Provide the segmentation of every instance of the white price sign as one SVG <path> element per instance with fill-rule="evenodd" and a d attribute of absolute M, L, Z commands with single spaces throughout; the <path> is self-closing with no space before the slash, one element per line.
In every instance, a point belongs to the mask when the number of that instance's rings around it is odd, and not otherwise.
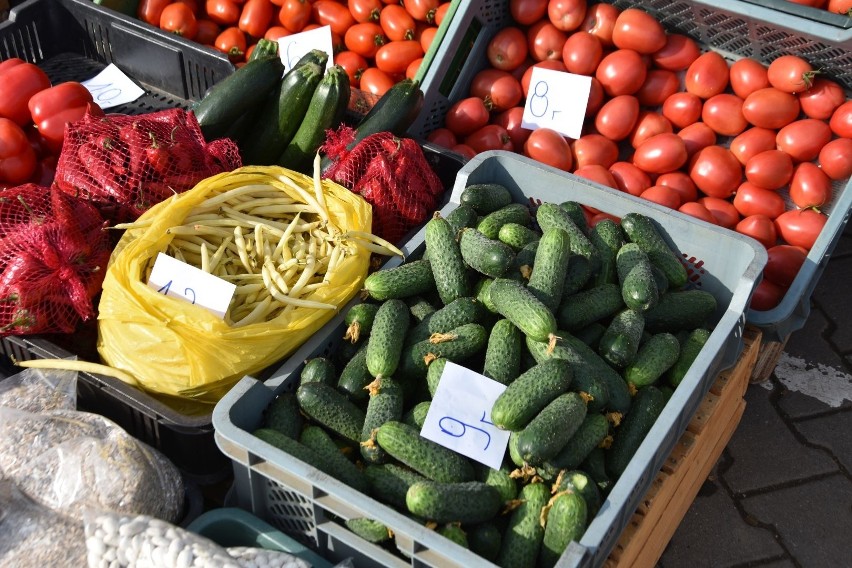
<path fill-rule="evenodd" d="M 447 362 L 420 433 L 424 437 L 488 466 L 494 469 L 500 469 L 507 448 L 510 432 L 497 428 L 490 420 L 491 409 L 496 399 L 506 389 L 505 385 L 451 362 Z"/>
<path fill-rule="evenodd" d="M 333 65 L 333 48 L 331 31 L 330 26 L 324 26 L 310 30 L 279 38 L 278 40 L 279 48 L 279 55 L 284 65 L 285 72 L 292 68 L 299 59 L 313 49 L 323 51 L 329 55 L 326 67 L 329 68 Z"/>
<path fill-rule="evenodd" d="M 224 280 L 165 254 L 159 252 L 147 284 L 156 291 L 167 296 L 181 298 L 191 303 L 202 307 L 223 318 L 232 299 L 236 286 Z"/>
<path fill-rule="evenodd" d="M 117 67 L 111 63 L 102 71 L 94 77 L 81 83 L 92 95 L 94 102 L 104 109 L 135 101 L 146 92 L 137 85 Z"/>
<path fill-rule="evenodd" d="M 581 136 L 591 85 L 591 77 L 536 67 L 533 67 L 525 106 L 521 126 L 528 129 L 549 128 L 571 138 L 577 139 Z"/>

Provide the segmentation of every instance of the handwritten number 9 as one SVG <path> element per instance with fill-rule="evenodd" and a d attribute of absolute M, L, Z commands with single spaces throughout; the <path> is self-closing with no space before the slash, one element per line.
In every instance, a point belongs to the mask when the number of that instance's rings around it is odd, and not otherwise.
<path fill-rule="evenodd" d="M 468 429 L 480 432 L 486 436 L 486 442 L 483 450 L 485 450 L 489 447 L 491 439 L 490 433 L 483 429 L 460 421 L 452 417 L 444 416 L 439 420 L 438 425 L 442 432 L 454 437 L 460 437 L 466 434 Z M 485 413 L 481 421 L 487 423 L 491 424 L 484 420 Z M 461 431 L 457 430 L 460 425 Z"/>

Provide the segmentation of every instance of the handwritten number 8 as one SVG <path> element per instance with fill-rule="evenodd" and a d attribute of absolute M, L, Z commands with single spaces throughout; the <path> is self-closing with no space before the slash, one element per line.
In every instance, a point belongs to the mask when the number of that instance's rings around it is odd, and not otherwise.
<path fill-rule="evenodd" d="M 545 81 L 538 81 L 533 90 L 533 94 L 530 98 L 530 105 L 529 103 L 530 112 L 536 117 L 543 117 L 547 111 L 549 104 L 547 94 L 549 87 Z"/>

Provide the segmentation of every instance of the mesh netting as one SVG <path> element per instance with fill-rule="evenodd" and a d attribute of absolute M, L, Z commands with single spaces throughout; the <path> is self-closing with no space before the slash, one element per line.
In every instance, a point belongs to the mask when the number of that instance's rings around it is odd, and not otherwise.
<path fill-rule="evenodd" d="M 111 249 L 104 221 L 96 207 L 58 191 L 33 184 L 26 184 L 0 191 L 0 336 L 49 332 L 72 333 L 80 321 L 93 318 L 96 314 L 92 299 L 100 291 Z"/>
<path fill-rule="evenodd" d="M 197 121 L 192 113 L 179 109 L 170 109 L 137 116 L 115 114 L 99 117 L 87 114 L 80 120 L 67 126 L 64 145 L 57 165 L 55 183 L 64 192 L 93 202 L 106 218 L 116 223 L 132 221 L 153 205 L 175 194 L 188 190 L 204 178 L 241 167 L 238 145 L 226 138 L 206 143 Z"/>
<path fill-rule="evenodd" d="M 346 148 L 354 139 L 354 131 L 349 127 L 343 126 L 327 133 L 327 141 L 323 149 L 333 164 L 323 173 L 323 177 L 330 179 L 360 195 L 373 206 L 373 233 L 397 244 L 411 228 L 426 221 L 434 210 L 440 197 L 444 190 L 438 177 L 428 164 L 421 148 L 414 140 L 398 137 L 389 132 L 383 132 L 367 136 L 350 150 Z"/>

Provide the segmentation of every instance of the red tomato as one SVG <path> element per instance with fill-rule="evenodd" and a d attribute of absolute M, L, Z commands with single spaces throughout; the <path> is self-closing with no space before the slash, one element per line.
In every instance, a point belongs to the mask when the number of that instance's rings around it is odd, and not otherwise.
<path fill-rule="evenodd" d="M 301 32 L 311 20 L 311 3 L 307 0 L 283 0 L 278 16 L 279 21 L 283 27 L 293 33 Z"/>
<path fill-rule="evenodd" d="M 683 139 L 686 147 L 687 154 L 690 158 L 702 149 L 716 144 L 716 132 L 706 124 L 702 122 L 696 122 L 678 131 L 677 135 Z"/>
<path fill-rule="evenodd" d="M 247 47 L 247 43 L 245 35 L 239 28 L 232 26 L 223 30 L 217 37 L 214 44 L 216 49 L 228 55 L 229 59 L 233 62 L 244 60 L 245 52 Z"/>
<path fill-rule="evenodd" d="M 673 128 L 670 122 L 663 116 L 655 111 L 640 111 L 635 125 L 629 136 L 629 140 L 631 145 L 634 149 L 647 139 L 658 134 L 665 133 L 673 133 Z"/>
<path fill-rule="evenodd" d="M 678 92 L 680 88 L 680 81 L 676 74 L 672 71 L 660 69 L 650 69 L 647 72 L 645 81 L 635 94 L 641 105 L 648 107 L 657 107 L 663 104 L 668 97 Z"/>
<path fill-rule="evenodd" d="M 640 197 L 647 200 L 672 209 L 678 209 L 681 205 L 681 195 L 671 187 L 659 185 L 652 185 L 641 193 Z"/>
<path fill-rule="evenodd" d="M 139 19 L 153 26 L 158 27 L 163 9 L 170 4 L 172 0 L 140 0 L 138 5 L 136 14 Z M 239 10 L 237 10 L 236 17 L 238 18 L 239 14 Z"/>
<path fill-rule="evenodd" d="M 356 22 L 347 6 L 332 0 L 316 0 L 312 2 L 311 9 L 312 20 L 321 26 L 330 26 L 332 32 L 344 36 L 348 28 L 354 25 Z"/>
<path fill-rule="evenodd" d="M 547 60 L 538 62 L 528 67 L 523 74 L 520 82 L 523 96 L 526 97 L 529 91 L 529 85 L 532 73 L 534 68 L 538 67 L 560 71 L 566 71 L 564 64 L 558 60 Z"/>
<path fill-rule="evenodd" d="M 378 22 L 383 4 L 380 0 L 348 0 L 348 7 L 353 18 L 357 23 L 374 22 Z"/>
<path fill-rule="evenodd" d="M 680 34 L 675 33 L 666 35 L 666 43 L 662 48 L 651 55 L 652 62 L 659 68 L 675 72 L 684 71 L 700 56 L 701 51 L 697 43 L 690 37 Z"/>
<path fill-rule="evenodd" d="M 759 242 L 767 249 L 773 246 L 777 243 L 777 231 L 772 219 L 764 215 L 754 214 L 755 215 L 745 216 L 739 221 L 735 227 L 736 231 L 742 234 L 753 238 Z"/>
<path fill-rule="evenodd" d="M 419 40 L 423 49 L 424 53 L 428 51 L 432 44 L 437 34 L 438 28 L 433 26 L 429 26 L 422 30 Z"/>
<path fill-rule="evenodd" d="M 449 149 L 456 145 L 458 142 L 457 138 L 453 132 L 444 127 L 438 127 L 426 136 L 427 141 L 438 145 L 445 148 Z"/>
<path fill-rule="evenodd" d="M 601 42 L 597 37 L 586 31 L 578 30 L 571 34 L 564 43 L 562 53 L 562 60 L 567 70 L 571 73 L 585 75 L 593 75 L 603 56 L 603 48 Z"/>
<path fill-rule="evenodd" d="M 745 165 L 749 159 L 758 153 L 776 148 L 775 139 L 777 134 L 775 130 L 757 127 L 753 127 L 745 131 L 733 139 L 730 144 L 729 148 L 733 154 L 737 157 L 741 164 Z"/>
<path fill-rule="evenodd" d="M 809 251 L 811 249 L 827 221 L 826 215 L 813 209 L 791 209 L 781 214 L 775 221 L 776 228 L 781 238 L 789 244 L 801 247 Z"/>
<path fill-rule="evenodd" d="M 388 4 L 382 9 L 379 22 L 387 37 L 392 41 L 410 40 L 415 37 L 415 30 L 416 26 L 414 18 L 400 5 L 396 4 Z"/>
<path fill-rule="evenodd" d="M 749 125 L 743 114 L 743 100 L 734 94 L 722 93 L 708 98 L 704 103 L 702 111 L 702 120 L 718 134 L 725 136 L 736 136 L 745 130 Z"/>
<path fill-rule="evenodd" d="M 787 287 L 791 286 L 804 263 L 807 257 L 807 250 L 797 246 L 783 244 L 779 244 L 769 248 L 767 251 L 767 261 L 763 271 L 763 278 L 783 287 Z"/>
<path fill-rule="evenodd" d="M 645 140 L 635 151 L 633 155 L 633 163 L 643 171 L 654 174 L 659 174 L 674 171 L 681 167 L 687 161 L 687 150 L 683 139 L 676 134 L 662 133 Z"/>
<path fill-rule="evenodd" d="M 458 144 L 450 149 L 460 155 L 466 159 L 469 160 L 476 156 L 476 152 L 468 146 L 464 144 Z"/>
<path fill-rule="evenodd" d="M 795 121 L 780 129 L 776 137 L 776 144 L 777 148 L 786 152 L 796 161 L 809 161 L 816 158 L 821 150 L 832 138 L 832 133 L 828 124 L 824 121 L 808 118 Z"/>
<path fill-rule="evenodd" d="M 612 39 L 615 46 L 622 49 L 632 49 L 643 54 L 651 54 L 664 48 L 666 44 L 666 35 L 665 30 L 658 20 L 643 10 L 634 8 L 629 8 L 622 11 L 617 18 L 614 26 Z"/>
<path fill-rule="evenodd" d="M 435 20 L 434 24 L 437 26 L 440 26 L 444 19 L 450 8 L 452 3 L 447 1 L 441 3 L 435 13 Z"/>
<path fill-rule="evenodd" d="M 578 28 L 586 16 L 587 6 L 586 0 L 550 0 L 548 4 L 548 18 L 552 24 L 562 31 L 572 31 Z"/>
<path fill-rule="evenodd" d="M 689 201 L 695 201 L 698 197 L 697 189 L 694 183 L 688 175 L 681 171 L 671 171 L 658 176 L 656 180 L 656 185 L 662 185 L 670 187 L 679 193 L 681 197 L 681 202 L 685 203 Z"/>
<path fill-rule="evenodd" d="M 835 110 L 846 101 L 845 93 L 842 87 L 834 81 L 821 77 L 817 77 L 810 88 L 798 94 L 799 103 L 803 112 L 810 118 L 825 120 L 830 119 Z"/>
<path fill-rule="evenodd" d="M 756 285 L 749 304 L 750 309 L 758 311 L 768 311 L 778 306 L 786 295 L 787 289 L 764 278 Z"/>
<path fill-rule="evenodd" d="M 164 30 L 186 38 L 190 40 L 194 40 L 198 31 L 198 27 L 197 20 L 190 6 L 182 2 L 175 2 L 165 7 L 162 12 L 160 18 L 159 27 Z"/>
<path fill-rule="evenodd" d="M 810 162 L 802 162 L 796 166 L 789 187 L 789 197 L 798 208 L 819 208 L 832 200 L 832 181 L 818 166 Z"/>
<path fill-rule="evenodd" d="M 209 19 L 198 19 L 198 31 L 195 40 L 203 45 L 212 45 L 220 32 L 220 27 L 216 23 Z"/>
<path fill-rule="evenodd" d="M 496 33 L 487 46 L 487 57 L 492 67 L 508 71 L 515 69 L 522 64 L 528 53 L 526 37 L 523 31 L 519 28 L 510 26 L 502 29 Z"/>
<path fill-rule="evenodd" d="M 445 119 L 445 126 L 458 136 L 466 136 L 486 125 L 489 121 L 489 112 L 485 104 L 481 98 L 477 97 L 468 97 L 461 100 L 454 104 L 448 109 Z"/>
<path fill-rule="evenodd" d="M 710 145 L 700 150 L 693 156 L 689 169 L 689 174 L 696 186 L 706 195 L 723 198 L 729 197 L 738 187 L 742 178 L 742 166 L 734 155 L 727 149 L 720 146 Z"/>
<path fill-rule="evenodd" d="M 342 67 L 347 74 L 349 78 L 350 85 L 355 88 L 359 87 L 361 74 L 370 66 L 365 58 L 356 52 L 347 50 L 337 53 L 334 57 L 334 63 Z"/>
<path fill-rule="evenodd" d="M 587 117 L 594 116 L 603 104 L 605 98 L 605 94 L 601 83 L 595 77 L 591 77 L 591 82 L 589 95 L 585 115 Z"/>
<path fill-rule="evenodd" d="M 799 116 L 800 104 L 795 95 L 783 92 L 773 87 L 755 90 L 743 101 L 742 112 L 746 120 L 756 126 L 769 129 L 779 129 L 795 120 Z"/>
<path fill-rule="evenodd" d="M 516 152 L 521 152 L 527 139 L 532 131 L 521 126 L 524 108 L 517 106 L 502 112 L 495 117 L 493 122 L 502 126 L 506 129 L 512 141 L 513 147 Z"/>
<path fill-rule="evenodd" d="M 624 161 L 620 161 L 612 164 L 608 169 L 616 182 L 618 189 L 624 192 L 635 196 L 639 196 L 646 189 L 651 186 L 651 180 L 647 173 L 632 163 Z"/>
<path fill-rule="evenodd" d="M 375 56 L 375 65 L 381 70 L 390 75 L 405 73 L 407 67 L 415 60 L 423 57 L 424 53 L 419 42 L 415 40 L 403 40 L 390 42 L 380 47 Z"/>
<path fill-rule="evenodd" d="M 737 210 L 729 200 L 714 197 L 706 196 L 696 200 L 707 208 L 715 218 L 718 225 L 733 230 L 736 225 L 740 220 L 740 216 Z"/>
<path fill-rule="evenodd" d="M 609 168 L 618 158 L 619 150 L 617 145 L 610 139 L 600 134 L 591 133 L 582 136 L 570 144 L 571 146 L 575 167 L 579 168 L 587 165 L 596 164 Z"/>
<path fill-rule="evenodd" d="M 628 95 L 632 94 L 639 90 L 647 77 L 647 67 L 641 55 L 637 51 L 626 49 L 617 49 L 603 57 L 595 73 L 595 77 L 599 80 L 605 91 L 609 96 Z"/>
<path fill-rule="evenodd" d="M 408 67 L 406 68 L 405 77 L 409 79 L 415 79 L 418 73 L 423 62 L 423 58 L 418 58 L 410 63 Z"/>
<path fill-rule="evenodd" d="M 782 150 L 770 149 L 754 155 L 746 162 L 744 171 L 747 181 L 759 187 L 770 190 L 777 190 L 789 183 L 793 174 L 793 159 Z"/>
<path fill-rule="evenodd" d="M 250 36 L 257 38 L 263 37 L 271 22 L 274 15 L 274 7 L 269 0 L 247 0 L 243 6 L 238 26 L 242 30 Z"/>
<path fill-rule="evenodd" d="M 547 20 L 542 20 L 529 28 L 527 32 L 529 55 L 536 61 L 542 61 L 550 59 L 562 60 L 562 50 L 567 38 L 565 33 L 557 28 Z"/>
<path fill-rule="evenodd" d="M 793 55 L 783 55 L 773 60 L 769 65 L 767 71 L 767 75 L 770 85 L 786 93 L 798 93 L 806 90 L 811 87 L 815 73 L 811 65 L 807 61 L 800 57 Z"/>
<path fill-rule="evenodd" d="M 520 25 L 530 25 L 538 21 L 543 19 L 547 11 L 549 0 L 510 0 L 509 5 L 509 11 L 513 19 Z"/>
<path fill-rule="evenodd" d="M 490 68 L 485 68 L 476 74 L 471 82 L 470 95 L 482 98 L 490 110 L 501 111 L 517 106 L 523 97 L 522 87 L 519 81 L 508 72 Z"/>
<path fill-rule="evenodd" d="M 826 7 L 827 11 L 848 16 L 852 13 L 852 1 L 848 0 L 828 0 Z"/>
<path fill-rule="evenodd" d="M 585 17 L 580 27 L 581 30 L 586 31 L 596 36 L 604 47 L 609 47 L 613 45 L 612 38 L 616 20 L 621 11 L 618 8 L 610 4 L 604 3 L 596 3 L 587 8 Z"/>
<path fill-rule="evenodd" d="M 405 9 L 415 20 L 432 24 L 434 24 L 436 12 L 440 3 L 440 0 L 405 0 L 404 5 Z"/>
<path fill-rule="evenodd" d="M 531 132 L 523 148 L 524 155 L 543 163 L 565 171 L 570 171 L 573 163 L 569 142 L 560 133 L 548 128 L 539 128 Z"/>
<path fill-rule="evenodd" d="M 359 87 L 361 90 L 379 97 L 386 93 L 395 83 L 393 79 L 386 73 L 376 67 L 369 67 L 360 74 Z"/>
<path fill-rule="evenodd" d="M 498 124 L 487 124 L 465 137 L 463 143 L 474 149 L 474 151 L 478 153 L 490 150 L 503 150 L 512 151 L 513 147 L 511 139 L 506 129 Z"/>
<path fill-rule="evenodd" d="M 374 22 L 367 22 L 363 23 L 358 23 L 350 27 L 344 35 L 344 43 L 347 49 L 360 55 L 365 58 L 373 58 L 376 54 L 381 46 L 385 45 L 388 41 L 383 29 L 380 25 Z"/>
<path fill-rule="evenodd" d="M 835 110 L 830 119 L 829 124 L 832 131 L 836 136 L 846 138 L 852 138 L 852 99 L 842 104 Z"/>
<path fill-rule="evenodd" d="M 763 215 L 772 219 L 776 218 L 786 210 L 786 205 L 784 199 L 777 192 L 759 187 L 749 182 L 744 182 L 738 188 L 733 200 L 733 204 L 737 211 L 744 217 L 758 214 Z"/>
<path fill-rule="evenodd" d="M 591 164 L 576 168 L 573 172 L 574 175 L 614 189 L 618 189 L 618 184 L 607 168 L 598 164 Z"/>
<path fill-rule="evenodd" d="M 730 66 L 729 75 L 730 84 L 734 93 L 741 98 L 745 99 L 752 93 L 760 89 L 770 87 L 766 68 L 763 64 L 756 60 L 746 57 L 736 61 Z"/>
<path fill-rule="evenodd" d="M 841 180 L 852 176 L 852 139 L 846 138 L 837 138 L 827 143 L 820 152 L 818 157 L 818 161 L 823 172 L 829 177 L 834 180 Z"/>
<path fill-rule="evenodd" d="M 693 201 L 683 203 L 678 209 L 678 211 L 709 223 L 716 225 L 718 224 L 716 219 L 712 212 L 707 209 L 703 204 Z"/>
<path fill-rule="evenodd" d="M 714 95 L 723 93 L 729 82 L 729 71 L 727 63 L 721 55 L 714 51 L 707 51 L 700 56 L 688 67 L 684 80 L 686 91 L 694 94 L 704 99 L 708 99 Z"/>
<path fill-rule="evenodd" d="M 602 212 L 598 212 L 591 215 L 588 219 L 588 227 L 593 228 L 599 223 L 605 220 L 609 220 L 615 223 L 620 223 L 620 218 L 614 215 L 608 213 Z"/>
<path fill-rule="evenodd" d="M 625 139 L 631 132 L 639 116 L 639 103 L 635 96 L 629 95 L 618 95 L 604 103 L 597 113 L 594 124 L 597 131 L 611 140 L 617 141 Z"/>
<path fill-rule="evenodd" d="M 671 95 L 663 102 L 662 109 L 662 114 L 676 127 L 683 128 L 698 121 L 701 116 L 703 105 L 703 100 L 699 97 L 691 93 L 681 91 Z"/>

